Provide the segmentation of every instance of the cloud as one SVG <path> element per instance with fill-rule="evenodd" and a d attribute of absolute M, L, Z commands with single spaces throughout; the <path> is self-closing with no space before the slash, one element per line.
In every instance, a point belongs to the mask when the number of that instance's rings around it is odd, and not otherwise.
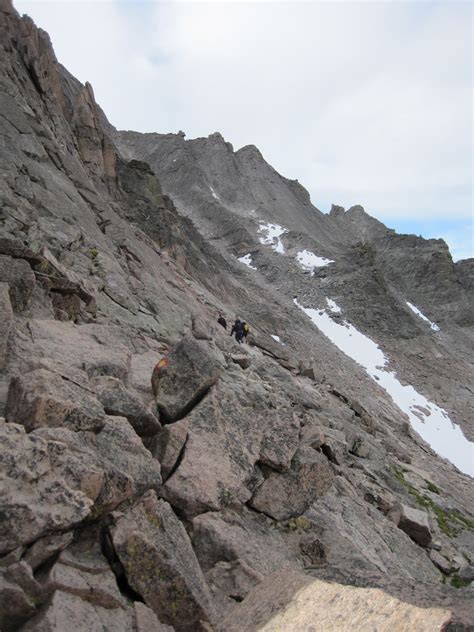
<path fill-rule="evenodd" d="M 15 4 L 50 32 L 59 59 L 82 81 L 89 80 L 112 123 L 120 128 L 166 132 L 184 129 L 189 137 L 204 136 L 218 129 L 236 148 L 248 143 L 256 144 L 270 163 L 286 176 L 299 179 L 309 190 L 315 205 L 326 211 L 332 201 L 348 206 L 360 202 L 375 217 L 440 218 L 449 215 L 464 221 L 472 215 L 472 7 L 469 3 L 343 2 L 156 2 L 44 2 L 21 0 Z"/>

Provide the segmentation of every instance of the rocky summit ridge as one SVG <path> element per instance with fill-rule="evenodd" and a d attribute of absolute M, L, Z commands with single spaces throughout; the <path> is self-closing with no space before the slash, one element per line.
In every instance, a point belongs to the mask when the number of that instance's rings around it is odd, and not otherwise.
<path fill-rule="evenodd" d="M 113 129 L 95 100 L 92 86 L 79 83 L 56 59 L 48 35 L 5 0 L 0 0 L 0 579 L 0 629 L 4 631 L 168 631 L 473 630 L 474 510 L 472 478 L 473 406 L 474 259 L 454 263 L 445 242 L 394 233 L 357 206 L 347 210 L 334 206 L 328 215 L 316 210 L 303 186 L 278 174 L 253 145 L 235 151 L 220 134 L 188 141 L 183 134 L 143 134 Z M 237 314 L 251 324 L 247 344 L 239 346 L 216 321 L 219 311 L 231 322 Z"/>

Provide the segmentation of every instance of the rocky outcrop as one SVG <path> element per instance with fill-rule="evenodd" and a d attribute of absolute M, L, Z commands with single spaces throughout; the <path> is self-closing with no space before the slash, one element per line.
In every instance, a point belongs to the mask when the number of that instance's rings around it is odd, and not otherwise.
<path fill-rule="evenodd" d="M 453 625 L 468 626 L 474 617 L 469 594 L 474 554 L 472 481 L 435 454 L 409 427 L 408 420 L 384 391 L 352 360 L 344 356 L 294 304 L 294 296 L 326 315 L 334 326 L 352 321 L 390 356 L 390 369 L 448 410 L 468 433 L 472 407 L 471 265 L 452 264 L 443 243 L 396 236 L 357 207 L 325 215 L 313 208 L 304 187 L 277 174 L 253 145 L 236 151 L 218 134 L 188 142 L 184 135 L 116 133 L 96 103 L 91 86 L 83 85 L 57 63 L 47 35 L 0 0 L 0 403 L 1 419 L 0 626 L 4 630 L 122 630 L 127 631 L 249 629 L 266 621 L 266 603 L 280 626 L 291 628 L 279 606 L 287 605 L 294 625 L 311 626 L 315 619 L 344 630 L 346 619 L 365 611 L 374 627 L 383 614 L 395 629 L 403 618 L 416 628 L 421 607 L 434 630 L 447 612 L 453 613 Z M 252 326 L 246 345 L 238 345 L 216 321 L 219 312 L 231 323 L 237 314 Z M 311 597 L 296 614 L 282 583 L 298 587 L 302 575 Z M 281 223 L 283 254 L 260 240 L 265 223 Z M 303 249 L 334 260 L 325 267 L 303 270 L 296 258 Z M 406 307 L 408 299 L 442 326 L 439 336 Z M 253 270 L 235 259 L 251 252 Z"/>
<path fill-rule="evenodd" d="M 322 629 L 333 632 L 341 630 L 364 630 L 375 629 L 386 632 L 395 629 L 401 632 L 409 632 L 416 629 L 425 632 L 445 629 L 451 619 L 451 611 L 439 608 L 420 608 L 399 600 L 378 589 L 357 588 L 313 579 L 298 573 L 286 571 L 272 575 L 259 585 L 241 604 L 234 608 L 225 621 L 221 629 L 231 632 L 252 632 L 257 629 L 268 632 L 279 629 L 292 632 L 311 628 L 315 621 Z"/>
<path fill-rule="evenodd" d="M 203 397 L 219 377 L 221 367 L 218 359 L 203 342 L 190 338 L 185 338 L 175 347 L 169 355 L 162 359 L 155 369 L 152 376 L 152 384 L 160 416 L 165 423 L 173 422 L 185 416 Z"/>
<path fill-rule="evenodd" d="M 7 420 L 24 424 L 27 431 L 42 427 L 64 427 L 77 431 L 88 431 L 97 432 L 101 430 L 104 424 L 105 414 L 103 409 L 99 402 L 90 391 L 45 369 L 36 369 L 13 379 L 10 385 L 5 415 Z"/>
<path fill-rule="evenodd" d="M 210 593 L 192 549 L 191 544 L 184 528 L 174 514 L 170 506 L 164 500 L 158 500 L 153 492 L 149 492 L 142 500 L 117 520 L 111 530 L 111 537 L 114 548 L 123 566 L 127 581 L 154 611 L 163 622 L 172 623 L 176 630 L 206 630 L 206 622 L 212 622 L 214 618 L 214 609 Z"/>

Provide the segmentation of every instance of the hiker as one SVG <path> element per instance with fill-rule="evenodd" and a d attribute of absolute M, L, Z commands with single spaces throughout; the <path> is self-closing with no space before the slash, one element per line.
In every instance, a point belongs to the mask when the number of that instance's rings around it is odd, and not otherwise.
<path fill-rule="evenodd" d="M 222 315 L 220 312 L 217 321 L 224 329 L 227 329 L 227 324 L 226 320 Z"/>
<path fill-rule="evenodd" d="M 250 330 L 250 328 L 248 324 L 245 321 L 242 323 L 243 329 L 244 342 L 246 342 L 248 334 Z"/>
<path fill-rule="evenodd" d="M 238 343 L 241 344 L 244 336 L 244 332 L 243 325 L 242 321 L 238 318 L 237 317 L 231 331 L 231 336 L 235 333 L 235 338 Z"/>

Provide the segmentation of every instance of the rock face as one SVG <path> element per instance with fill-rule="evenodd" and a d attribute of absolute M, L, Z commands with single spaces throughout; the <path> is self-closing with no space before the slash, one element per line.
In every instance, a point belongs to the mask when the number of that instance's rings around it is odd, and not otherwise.
<path fill-rule="evenodd" d="M 224 623 L 222 630 L 245 632 L 260 630 L 266 631 L 281 630 L 292 632 L 309 629 L 317 622 L 317 626 L 329 632 L 336 632 L 342 630 L 369 630 L 374 629 L 386 632 L 396 629 L 405 632 L 419 630 L 424 632 L 441 631 L 451 621 L 451 613 L 447 610 L 436 608 L 423 609 L 401 601 L 378 589 L 367 589 L 322 582 L 294 572 L 282 572 L 270 576 L 247 597 L 242 604 L 234 609 Z"/>
<path fill-rule="evenodd" d="M 205 623 L 213 620 L 213 607 L 210 593 L 192 549 L 191 544 L 184 528 L 174 514 L 170 506 L 150 492 L 134 507 L 118 520 L 111 530 L 112 541 L 116 552 L 124 567 L 128 582 L 165 623 L 172 622 L 176 630 L 206 630 Z"/>
<path fill-rule="evenodd" d="M 42 369 L 38 369 L 12 379 L 10 385 L 5 415 L 7 420 L 22 423 L 28 431 L 41 427 L 64 427 L 77 431 L 90 431 L 97 432 L 103 427 L 105 416 L 104 411 L 98 400 L 94 398 L 92 393 L 69 381 L 63 379 L 55 373 Z"/>
<path fill-rule="evenodd" d="M 431 544 L 432 537 L 428 521 L 428 517 L 426 513 L 402 504 L 396 504 L 386 516 L 390 519 L 412 539 L 421 546 L 427 547 Z"/>
<path fill-rule="evenodd" d="M 205 344 L 192 338 L 184 338 L 162 362 L 162 365 L 155 368 L 152 378 L 152 385 L 161 419 L 166 422 L 173 422 L 185 416 L 199 401 L 217 380 L 220 372 L 220 367 L 218 361 L 209 351 Z"/>
<path fill-rule="evenodd" d="M 469 630 L 474 617 L 470 595 L 474 554 L 474 504 L 472 480 L 434 452 L 383 388 L 327 338 L 293 302 L 312 308 L 328 326 L 357 337 L 350 323 L 380 346 L 401 384 L 412 385 L 431 402 L 410 412 L 426 417 L 420 431 L 430 426 L 436 401 L 472 440 L 474 278 L 472 261 L 453 263 L 444 242 L 397 235 L 357 206 L 347 210 L 335 206 L 327 216 L 314 208 L 303 186 L 278 174 L 253 145 L 237 151 L 218 134 L 187 141 L 184 134 L 142 134 L 113 130 L 96 101 L 91 85 L 82 85 L 57 62 L 48 36 L 27 17 L 20 17 L 9 0 L 0 0 L 0 496 L 0 629 L 15 630 L 149 632 L 179 630 L 311 629 L 363 629 L 362 612 L 371 628 L 431 629 Z M 249 323 L 252 332 L 241 346 L 216 322 L 220 313 L 231 323 L 237 316 Z M 334 261 L 322 267 L 301 265 L 302 251 Z M 441 328 L 438 332 L 409 308 L 408 300 Z"/>

